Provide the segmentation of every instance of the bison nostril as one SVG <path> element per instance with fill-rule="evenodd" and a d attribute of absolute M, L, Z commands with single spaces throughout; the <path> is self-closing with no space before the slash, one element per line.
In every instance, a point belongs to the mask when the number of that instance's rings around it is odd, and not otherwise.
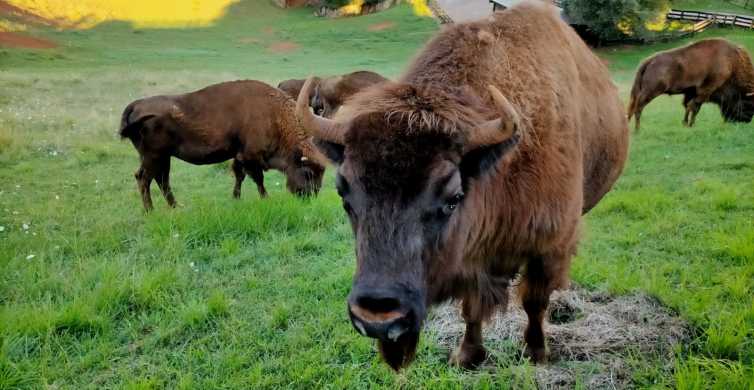
<path fill-rule="evenodd" d="M 373 313 L 388 313 L 396 311 L 400 308 L 400 300 L 393 298 L 385 298 L 363 297 L 359 297 L 356 302 L 358 306 Z"/>

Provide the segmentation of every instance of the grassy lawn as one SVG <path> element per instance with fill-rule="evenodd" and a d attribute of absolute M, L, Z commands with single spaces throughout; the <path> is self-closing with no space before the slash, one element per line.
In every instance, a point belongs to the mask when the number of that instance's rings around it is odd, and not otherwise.
<path fill-rule="evenodd" d="M 754 15 L 754 1 L 748 0 L 736 0 L 732 1 L 726 0 L 674 0 L 670 3 L 673 8 L 687 10 L 712 11 L 734 13 L 745 15 Z"/>
<path fill-rule="evenodd" d="M 271 198 L 262 202 L 248 180 L 241 201 L 231 201 L 232 178 L 226 165 L 199 167 L 175 161 L 171 181 L 181 207 L 170 211 L 155 190 L 155 213 L 144 215 L 132 175 L 139 161 L 131 145 L 116 138 L 120 112 L 129 101 L 145 95 L 184 92 L 227 79 L 254 78 L 275 84 L 282 79 L 367 69 L 395 77 L 437 28 L 434 21 L 415 17 L 406 6 L 372 16 L 328 21 L 311 16 L 307 10 L 280 11 L 263 0 L 246 0 L 232 7 L 230 14 L 211 27 L 196 29 L 134 29 L 126 23 L 107 23 L 86 31 L 30 31 L 60 44 L 60 48 L 45 50 L 0 49 L 0 331 L 0 388 L 306 388 L 429 387 L 535 388 L 534 368 L 519 357 L 519 347 L 489 345 L 503 363 L 496 369 L 469 373 L 446 366 L 446 351 L 428 334 L 421 343 L 417 363 L 397 376 L 379 361 L 372 342 L 357 335 L 348 322 L 345 305 L 354 267 L 351 233 L 329 173 L 322 194 L 312 201 L 299 201 L 284 191 L 283 178 L 275 173 L 266 175 Z M 642 133 L 634 137 L 628 168 L 613 192 L 587 217 L 584 239 L 571 276 L 584 287 L 620 295 L 642 290 L 669 306 L 693 326 L 693 341 L 679 347 L 672 376 L 654 368 L 664 363 L 649 357 L 631 361 L 635 387 L 754 388 L 754 130 L 750 124 L 724 124 L 715 106 L 704 106 L 694 129 L 683 128 L 681 98 L 660 97 L 644 111 Z M 607 60 L 623 95 L 627 96 L 637 63 L 652 52 L 681 44 L 675 42 L 654 46 L 610 48 L 599 53 Z M 754 51 L 754 34 L 739 30 L 712 29 L 703 36 L 724 36 Z M 392 28 L 369 32 L 370 26 L 390 22 Z"/>

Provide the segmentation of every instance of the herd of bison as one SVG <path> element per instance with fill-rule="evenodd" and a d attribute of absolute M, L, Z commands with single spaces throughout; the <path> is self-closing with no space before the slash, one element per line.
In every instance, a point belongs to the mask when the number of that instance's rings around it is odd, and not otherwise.
<path fill-rule="evenodd" d="M 336 186 L 354 233 L 357 265 L 346 307 L 353 326 L 360 334 L 376 339 L 383 360 L 397 371 L 413 360 L 428 307 L 450 299 L 460 301 L 466 330 L 459 347 L 450 355 L 451 364 L 473 369 L 485 361 L 487 354 L 482 341 L 482 323 L 498 309 L 505 310 L 510 282 L 520 274 L 519 295 L 529 321 L 524 334 L 528 356 L 537 364 L 549 358 L 542 324 L 552 291 L 568 286 L 570 262 L 577 249 L 581 219 L 609 191 L 624 169 L 629 145 L 628 121 L 633 115 L 638 132 L 643 107 L 660 94 L 684 94 L 685 124 L 692 126 L 703 102 L 718 103 L 725 121 L 751 122 L 754 111 L 754 70 L 747 51 L 722 39 L 711 39 L 653 55 L 638 68 L 627 113 L 605 65 L 559 17 L 551 6 L 526 2 L 481 21 L 455 25 L 439 32 L 423 49 L 401 77 L 393 81 L 372 72 L 362 71 L 335 77 L 284 81 L 276 88 L 257 81 L 231 81 L 181 95 L 147 97 L 129 104 L 123 113 L 119 135 L 132 141 L 142 161 L 135 175 L 145 209 L 151 210 L 150 183 L 155 179 L 169 205 L 177 204 L 168 181 L 172 156 L 194 164 L 220 163 L 231 159 L 236 181 L 233 195 L 238 198 L 245 175 L 252 177 L 262 197 L 266 195 L 262 173 L 271 168 L 285 173 L 288 191 L 301 196 L 317 195 L 327 164 L 336 166 Z"/>

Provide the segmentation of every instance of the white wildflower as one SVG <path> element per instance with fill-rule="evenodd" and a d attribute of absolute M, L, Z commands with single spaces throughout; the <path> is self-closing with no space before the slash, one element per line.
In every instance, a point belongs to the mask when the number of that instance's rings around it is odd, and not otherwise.
<path fill-rule="evenodd" d="M 23 223 L 22 226 L 23 230 L 28 230 L 30 228 L 29 224 L 25 223 Z"/>
<path fill-rule="evenodd" d="M 5 227 L 4 226 L 0 226 L 0 232 L 4 232 L 5 231 Z"/>
<path fill-rule="evenodd" d="M 195 263 L 194 262 L 190 262 L 190 264 L 189 264 L 191 268 L 194 268 L 195 267 Z"/>
<path fill-rule="evenodd" d="M 26 260 L 30 260 L 34 258 L 36 256 L 33 254 L 31 254 L 27 256 L 26 259 Z"/>

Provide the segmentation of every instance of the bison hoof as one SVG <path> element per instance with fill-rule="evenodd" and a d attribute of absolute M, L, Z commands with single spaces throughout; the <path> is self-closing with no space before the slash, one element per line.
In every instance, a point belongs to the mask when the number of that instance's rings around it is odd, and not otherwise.
<path fill-rule="evenodd" d="M 548 361 L 549 353 L 546 347 L 531 348 L 527 346 L 526 350 L 526 354 L 533 363 L 538 364 L 546 364 Z"/>
<path fill-rule="evenodd" d="M 469 346 L 462 344 L 450 355 L 449 362 L 450 365 L 460 367 L 469 370 L 476 369 L 484 363 L 488 356 L 487 352 L 483 346 Z"/>

